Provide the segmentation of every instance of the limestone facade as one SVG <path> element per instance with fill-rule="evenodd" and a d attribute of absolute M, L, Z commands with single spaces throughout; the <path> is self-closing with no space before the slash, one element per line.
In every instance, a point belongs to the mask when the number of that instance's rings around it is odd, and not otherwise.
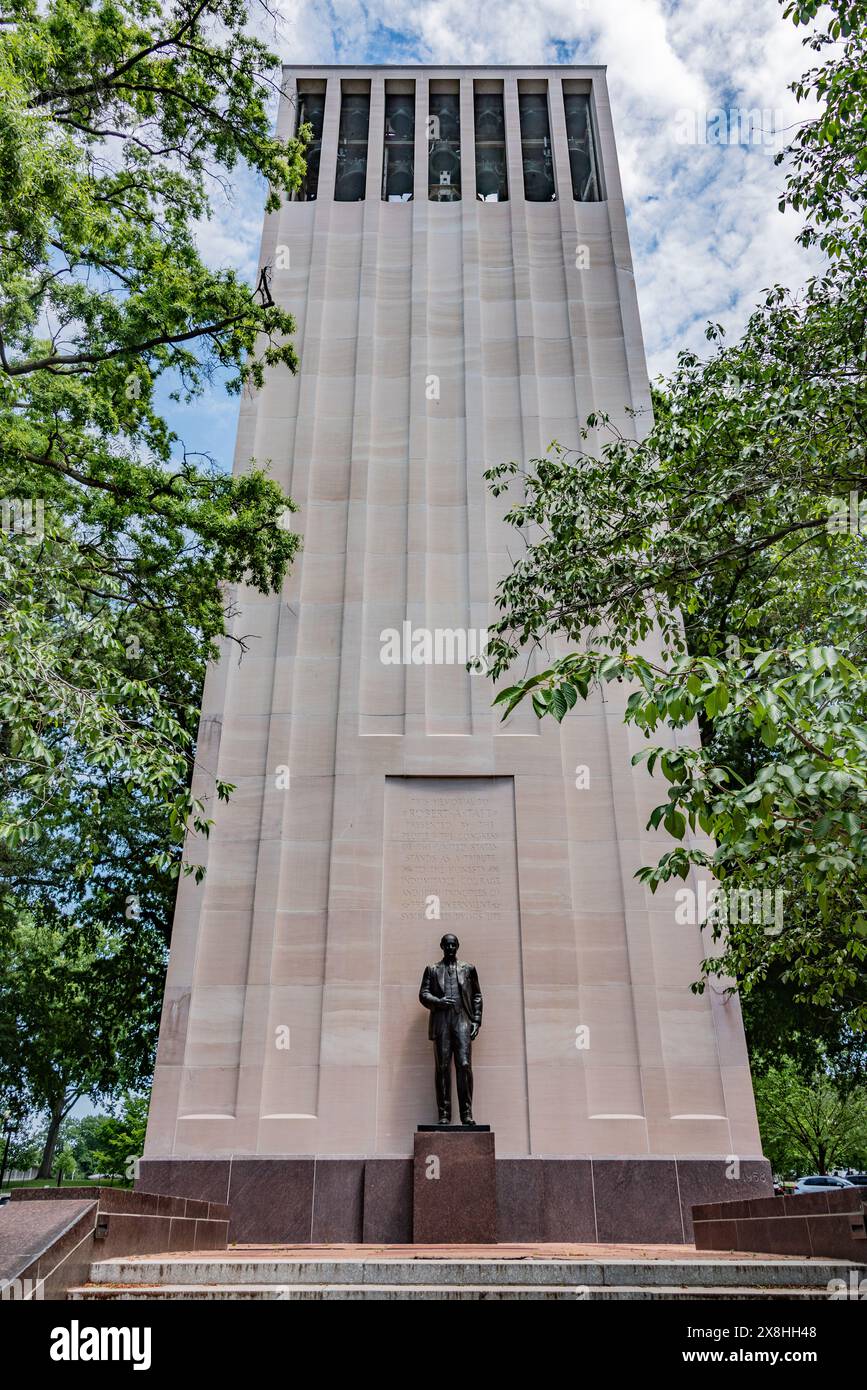
<path fill-rule="evenodd" d="M 289 71 L 278 129 L 294 133 L 298 89 L 324 83 L 325 103 L 317 199 L 289 202 L 265 220 L 260 263 L 272 266 L 271 292 L 296 315 L 300 373 L 272 371 L 263 390 L 242 404 L 235 471 L 266 463 L 297 504 L 303 548 L 281 595 L 239 591 L 234 633 L 247 639 L 244 657 L 231 644 L 206 678 L 195 790 L 211 798 L 211 838 L 189 843 L 189 858 L 208 867 L 203 884 L 180 883 L 146 1157 L 411 1155 L 416 1124 L 434 1119 L 433 1058 L 417 987 L 444 931 L 455 930 L 485 992 L 484 1026 L 474 1048 L 476 1118 L 495 1129 L 498 1156 L 759 1156 L 760 1146 L 738 1001 L 690 993 L 704 950 L 697 928 L 675 922 L 674 889 L 651 896 L 633 875 L 665 847 L 645 826 L 666 785 L 629 764 L 643 740 L 622 724 L 625 689 L 579 704 L 559 726 L 522 708 L 504 725 L 491 707 L 491 680 L 457 662 L 384 664 L 383 631 L 486 629 L 493 593 L 519 543 L 482 476 L 492 463 L 539 456 L 553 438 L 570 447 L 592 409 L 631 429 L 625 408 L 648 406 L 647 373 L 604 68 L 308 68 Z M 462 198 L 440 202 L 428 197 L 428 101 L 440 83 L 459 94 Z M 414 197 L 405 203 L 382 200 L 385 94 L 401 83 L 415 84 Z M 504 98 L 508 201 L 484 202 L 475 197 L 474 93 L 494 87 Z M 335 201 L 341 89 L 370 91 L 365 198 Z M 546 93 L 556 199 L 537 203 L 524 197 L 519 92 Z M 600 175 L 597 201 L 573 199 L 563 91 L 588 93 Z M 236 785 L 230 804 L 213 804 L 214 774 Z"/>

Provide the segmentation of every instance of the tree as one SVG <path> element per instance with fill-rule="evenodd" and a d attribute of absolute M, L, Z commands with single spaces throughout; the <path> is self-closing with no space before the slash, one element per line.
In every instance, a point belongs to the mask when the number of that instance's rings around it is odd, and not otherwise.
<path fill-rule="evenodd" d="M 34 1122 L 34 1117 L 28 1117 L 26 1122 L 11 1132 L 6 1161 L 6 1175 L 11 1171 L 26 1171 L 37 1166 L 40 1160 L 44 1145 L 43 1139 L 38 1126 Z M 0 1144 L 6 1136 L 0 1131 Z"/>
<path fill-rule="evenodd" d="M 828 264 L 798 295 L 773 286 L 736 343 L 728 346 L 719 325 L 709 326 L 710 357 L 681 352 L 675 372 L 654 395 L 654 420 L 636 419 L 633 437 L 594 414 L 581 438 L 598 428 L 605 442 L 596 454 L 556 446 L 526 469 L 513 461 L 488 471 L 494 493 L 503 493 L 519 474 L 524 488 L 507 517 L 526 539 L 526 550 L 497 591 L 501 614 L 489 649 L 494 677 L 556 633 L 576 649 L 498 693 L 506 714 L 527 697 L 540 717 L 563 718 L 578 700 L 613 680 L 632 683 L 625 718 L 648 735 L 700 723 L 700 746 L 651 745 L 638 756 L 669 785 L 649 824 L 679 842 L 639 875 L 651 888 L 696 866 L 709 869 L 724 886 L 785 892 L 783 929 L 768 932 L 766 921 L 713 923 L 722 953 L 705 961 L 705 974 L 731 974 L 746 994 L 765 980 L 790 992 L 794 1002 L 836 1013 L 839 1027 L 862 1031 L 867 1023 L 867 836 L 863 815 L 867 797 L 867 508 L 867 396 L 863 345 L 867 305 L 867 153 L 862 136 L 867 109 L 867 2 L 832 0 L 830 4 L 788 6 L 797 24 L 822 14 L 828 23 L 804 40 L 815 50 L 839 47 L 792 88 L 800 99 L 815 95 L 820 114 L 802 126 L 785 154 L 789 170 L 781 202 L 807 214 L 800 241 L 821 246 Z"/>
<path fill-rule="evenodd" d="M 130 1182 L 138 1172 L 136 1165 L 143 1152 L 148 1114 L 148 1097 L 125 1094 L 120 1116 L 105 1116 L 98 1137 L 98 1147 L 93 1155 L 99 1173 Z"/>
<path fill-rule="evenodd" d="M 29 1113 L 27 1102 L 16 1083 L 16 1078 L 5 1064 L 5 1060 L 0 1053 L 0 1190 L 6 1176 L 10 1171 L 29 1168 L 35 1165 L 42 1150 L 33 1115 Z"/>
<path fill-rule="evenodd" d="M 86 932 L 43 922 L 22 922 L 9 936 L 0 971 L 0 1072 L 8 1089 L 27 1102 L 30 1110 L 44 1110 L 49 1118 L 38 1176 L 49 1178 L 62 1124 L 78 1100 L 85 1096 L 96 1101 L 148 1081 L 155 1038 L 155 1021 L 140 1005 L 149 992 L 147 975 L 163 976 L 164 957 L 144 931 L 137 934 L 134 946 L 105 934 L 93 943 Z"/>
<path fill-rule="evenodd" d="M 73 1151 L 67 1145 L 59 1144 L 56 1148 L 54 1159 L 54 1170 L 57 1176 L 57 1186 L 61 1186 L 64 1179 L 69 1180 L 75 1178 L 77 1170 L 76 1160 Z"/>
<path fill-rule="evenodd" d="M 779 965 L 763 979 L 761 986 L 742 997 L 742 1012 L 753 1077 L 763 1075 L 780 1064 L 781 1058 L 786 1058 L 804 1080 L 808 1080 L 819 1070 L 826 1074 L 844 1097 L 863 1086 L 867 1068 L 867 1033 L 854 1031 L 841 1020 L 840 1009 L 832 1005 L 824 1008 L 796 998 L 797 990 L 792 983 L 781 980 L 782 969 Z"/>
<path fill-rule="evenodd" d="M 254 172 L 271 211 L 300 184 L 305 138 L 281 141 L 270 133 L 280 68 L 248 27 L 248 7 L 240 0 L 8 0 L 0 28 L 0 751 L 0 990 L 21 991 L 43 931 L 43 965 L 53 983 L 42 1002 L 35 982 L 16 999 L 19 1039 L 3 1037 L 18 1096 L 51 1112 L 43 1168 L 47 1167 L 63 1116 L 79 1094 L 106 1095 L 146 1077 L 151 1065 L 177 873 L 202 871 L 181 859 L 187 829 L 208 833 L 211 803 L 232 789 L 215 778 L 199 800 L 190 793 L 201 686 L 208 659 L 246 646 L 227 596 L 229 584 L 278 590 L 299 542 L 287 524 L 293 505 L 259 458 L 233 478 L 170 431 L 158 408 L 159 392 L 190 399 L 220 380 L 233 392 L 258 390 L 267 372 L 296 371 L 292 316 L 272 301 L 269 266 L 252 286 L 232 271 L 206 266 L 197 249 L 195 226 L 210 214 L 211 193 L 242 165 Z M 93 961 L 105 993 L 104 1036 L 94 1039 L 81 1023 L 82 969 Z M 112 1063 L 110 1038 L 136 1054 Z"/>
<path fill-rule="evenodd" d="M 158 412 L 155 393 L 164 380 L 189 398 L 220 373 L 234 392 L 261 387 L 266 368 L 295 371 L 294 322 L 272 299 L 267 266 L 254 289 L 229 270 L 207 268 L 196 247 L 195 223 L 209 214 L 209 190 L 243 162 L 267 184 L 266 206 L 273 211 L 303 176 L 303 139 L 282 142 L 269 133 L 276 59 L 246 28 L 248 13 L 243 0 L 8 0 L 0 35 L 0 493 L 6 500 L 0 543 L 0 836 L 11 855 L 42 837 L 80 838 L 81 851 L 72 867 L 83 885 L 112 833 L 125 788 L 130 818 L 143 798 L 159 811 L 161 845 L 151 852 L 156 869 L 176 872 L 186 828 L 208 829 L 207 808 L 189 797 L 195 718 L 203 666 L 232 626 L 223 591 L 226 582 L 278 589 L 299 541 L 285 523 L 292 504 L 259 461 L 233 479 L 181 445 Z"/>
<path fill-rule="evenodd" d="M 102 1143 L 102 1136 L 105 1125 L 113 1120 L 112 1116 L 99 1113 L 90 1113 L 79 1117 L 70 1115 L 62 1125 L 57 1143 L 73 1153 L 77 1169 L 86 1178 L 99 1172 L 99 1167 L 96 1157 Z"/>
<path fill-rule="evenodd" d="M 837 1167 L 864 1167 L 867 1162 L 867 1094 L 863 1086 L 848 1095 L 842 1095 L 831 1079 L 819 1069 L 806 1080 L 790 1059 L 782 1059 L 779 1065 L 755 1080 L 755 1092 L 763 1151 L 770 1161 L 775 1173 L 786 1178 L 797 1178 L 808 1172 L 824 1174 Z"/>

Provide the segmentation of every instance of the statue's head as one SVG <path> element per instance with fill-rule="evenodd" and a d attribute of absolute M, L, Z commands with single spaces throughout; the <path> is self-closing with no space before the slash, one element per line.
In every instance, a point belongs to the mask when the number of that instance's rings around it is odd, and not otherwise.
<path fill-rule="evenodd" d="M 447 934 L 442 937 L 440 944 L 446 962 L 450 963 L 456 960 L 460 943 L 457 937 L 453 934 Z"/>

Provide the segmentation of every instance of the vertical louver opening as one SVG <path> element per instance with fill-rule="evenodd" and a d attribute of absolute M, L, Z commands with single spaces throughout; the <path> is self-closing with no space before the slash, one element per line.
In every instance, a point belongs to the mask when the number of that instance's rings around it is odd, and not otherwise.
<path fill-rule="evenodd" d="M 502 84 L 477 83 L 474 96 L 476 192 L 478 200 L 492 202 L 508 201 L 508 185 L 506 155 L 504 102 Z"/>
<path fill-rule="evenodd" d="M 297 201 L 313 201 L 317 198 L 325 102 L 325 83 L 321 82 L 310 88 L 298 88 L 298 111 L 297 130 L 306 124 L 312 128 L 312 137 L 306 148 L 306 174 L 295 196 Z"/>
<path fill-rule="evenodd" d="M 556 193 L 546 84 L 532 84 L 540 86 L 542 90 L 525 90 L 521 87 L 518 94 L 525 199 L 534 202 L 544 202 L 556 200 Z"/>
<path fill-rule="evenodd" d="M 429 148 L 429 199 L 436 201 L 459 201 L 461 196 L 460 101 L 458 84 L 432 84 L 429 99 L 428 138 Z"/>
<path fill-rule="evenodd" d="M 385 105 L 382 199 L 391 202 L 407 202 L 413 198 L 414 170 L 415 102 L 414 83 L 388 84 L 386 88 Z"/>
<path fill-rule="evenodd" d="M 344 85 L 341 92 L 341 102 L 334 201 L 349 202 L 364 200 L 366 181 L 370 99 L 368 83 L 364 85 L 367 90 L 353 90 Z"/>
<path fill-rule="evenodd" d="M 597 201 L 601 199 L 597 159 L 593 134 L 589 93 L 570 90 L 564 83 L 564 104 L 573 198 L 578 201 Z"/>

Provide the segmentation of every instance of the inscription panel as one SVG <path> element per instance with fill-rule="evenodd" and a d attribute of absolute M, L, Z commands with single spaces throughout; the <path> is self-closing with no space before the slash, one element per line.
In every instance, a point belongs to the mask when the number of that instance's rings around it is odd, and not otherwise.
<path fill-rule="evenodd" d="M 480 779 L 480 785 L 474 785 L 475 779 L 416 779 L 406 779 L 411 785 L 403 792 L 400 816 L 387 840 L 391 852 L 386 883 L 393 892 L 388 905 L 398 907 L 401 921 L 414 922 L 432 911 L 431 896 L 439 898 L 441 918 L 456 925 L 500 916 L 507 907 L 515 880 L 514 834 L 511 813 L 511 778 Z M 517 911 L 517 900 L 508 905 Z"/>

